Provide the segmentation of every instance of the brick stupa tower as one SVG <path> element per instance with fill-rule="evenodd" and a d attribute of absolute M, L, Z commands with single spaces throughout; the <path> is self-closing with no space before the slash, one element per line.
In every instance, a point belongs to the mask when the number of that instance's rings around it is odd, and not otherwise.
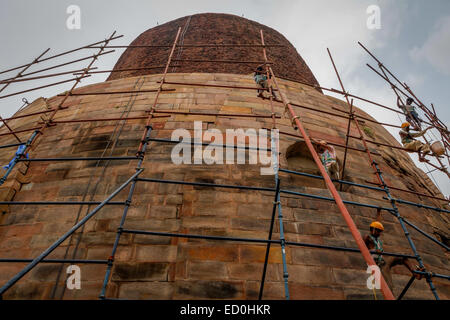
<path fill-rule="evenodd" d="M 198 14 L 172 21 L 145 31 L 130 46 L 160 45 L 165 47 L 128 48 L 116 63 L 115 70 L 140 69 L 111 73 L 107 81 L 76 89 L 55 117 L 55 121 L 109 117 L 143 117 L 139 119 L 63 123 L 48 128 L 29 153 L 30 158 L 120 156 L 134 156 L 140 144 L 149 110 L 155 99 L 156 92 L 91 95 L 75 95 L 83 93 L 157 89 L 178 27 L 183 28 L 179 42 L 186 47 L 177 47 L 163 88 L 174 90 L 160 92 L 155 110 L 178 111 L 151 119 L 151 138 L 170 139 L 174 129 L 184 128 L 192 132 L 195 121 L 202 121 L 203 129 L 272 128 L 270 101 L 257 97 L 256 90 L 230 87 L 255 87 L 252 75 L 257 61 L 263 61 L 262 47 L 197 47 L 202 44 L 260 44 L 260 29 L 264 32 L 266 44 L 284 45 L 266 48 L 282 91 L 291 102 L 307 107 L 296 110 L 310 136 L 344 146 L 348 119 L 329 115 L 348 108 L 344 101 L 325 95 L 314 87 L 318 82 L 295 48 L 277 31 L 253 21 L 229 14 Z M 266 248 L 264 243 L 207 240 L 127 233 L 122 232 L 105 296 L 109 298 L 132 299 L 257 299 L 260 287 Z M 268 237 L 274 198 L 273 192 L 161 183 L 138 182 L 124 225 L 125 229 L 158 232 L 263 239 Z M 21 162 L 1 187 L 2 201 L 102 201 L 135 172 L 137 160 L 33 162 L 27 167 Z M 366 287 L 366 264 L 359 253 L 287 245 L 286 253 L 290 299 L 373 299 L 373 292 Z M 0 220 L 0 258 L 35 258 L 96 206 L 3 205 Z M 334 202 L 282 193 L 283 223 L 286 241 L 355 248 L 355 242 Z M 144 160 L 142 178 L 274 188 L 274 177 L 260 175 L 260 166 L 247 164 L 174 165 L 170 156 L 173 143 L 150 141 Z M 41 263 L 4 294 L 6 299 L 96 299 L 101 291 L 107 265 L 75 263 L 81 268 L 81 290 L 64 290 L 67 264 Z M 110 256 L 124 210 L 124 205 L 107 205 L 81 229 L 49 255 L 46 259 L 74 259 L 107 260 Z M 404 151 L 371 144 L 371 149 L 389 185 L 442 198 L 439 191 Z M 318 170 L 306 146 L 285 115 L 283 103 L 274 102 L 277 126 L 284 134 L 280 135 L 280 166 L 286 169 L 318 175 Z M 346 205 L 361 234 L 367 233 L 370 222 L 377 218 L 377 206 L 390 207 L 382 192 L 346 185 L 339 194 L 345 200 L 373 206 Z M 443 242 L 449 238 L 448 217 L 443 213 L 398 203 L 400 214 L 417 227 Z M 376 181 L 360 140 L 350 139 L 344 180 L 364 184 Z M 267 269 L 263 299 L 284 299 L 283 262 L 279 244 L 272 244 Z M 409 227 L 417 248 L 430 270 L 443 274 L 449 274 L 448 252 Z M 385 229 L 383 237 L 386 251 L 413 254 L 397 219 L 385 211 L 381 216 Z M 331 196 L 321 180 L 280 172 L 281 189 L 326 197 Z M 359 120 L 368 139 L 400 147 L 399 143 L 380 125 L 358 108 L 356 114 L 373 121 Z M 392 189 L 393 197 L 444 209 L 442 201 Z M 39 99 L 15 115 L 30 113 L 54 107 L 62 100 L 60 95 L 45 100 Z M 426 281 L 414 281 L 405 298 L 433 299 Z M 398 295 L 411 277 L 405 268 L 398 266 L 393 269 L 394 294 Z M 24 267 L 25 263 L 1 263 L 0 268 L 0 286 Z M 32 127 L 42 119 L 36 116 L 13 120 L 8 123 L 18 129 Z M 449 281 L 436 278 L 434 282 L 442 299 L 450 299 Z M 0 149 L 0 157 L 5 164 L 12 158 L 11 151 Z M 113 201 L 125 202 L 129 187 L 116 196 Z M 272 239 L 279 239 L 279 220 L 276 218 Z M 343 157 L 344 149 L 336 146 L 339 159 Z M 9 135 L 2 144 L 15 142 Z M 225 62 L 202 62 L 197 60 L 221 60 Z M 248 61 L 236 64 L 226 62 L 231 60 Z M 175 84 L 170 83 L 206 84 L 211 86 Z M 350 135 L 359 136 L 353 126 Z"/>

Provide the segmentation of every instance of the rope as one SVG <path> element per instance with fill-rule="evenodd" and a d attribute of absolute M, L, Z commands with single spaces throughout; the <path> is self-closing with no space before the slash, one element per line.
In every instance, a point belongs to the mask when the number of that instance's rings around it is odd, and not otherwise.
<path fill-rule="evenodd" d="M 378 300 L 377 297 L 375 289 L 375 280 L 373 280 L 373 287 L 372 288 L 374 296 L 374 300 Z"/>

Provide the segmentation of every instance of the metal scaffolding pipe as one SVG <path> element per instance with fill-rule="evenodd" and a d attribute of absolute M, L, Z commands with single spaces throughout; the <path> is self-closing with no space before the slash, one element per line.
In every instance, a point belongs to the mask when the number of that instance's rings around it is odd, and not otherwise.
<path fill-rule="evenodd" d="M 51 59 L 65 55 L 88 47 L 94 45 L 106 42 L 117 39 L 123 37 L 123 35 L 121 35 L 119 36 L 112 37 L 110 38 L 105 40 L 99 41 L 90 45 L 81 47 L 76 49 L 71 50 L 55 55 L 42 59 L 39 60 L 39 59 L 34 62 L 36 64 L 41 62 L 50 60 Z M 28 65 L 23 65 L 14 68 L 2 71 L 0 73 L 1 74 L 16 70 L 20 68 L 26 67 Z M 47 52 L 49 50 L 48 48 Z"/>
<path fill-rule="evenodd" d="M 142 230 L 126 229 L 122 229 L 121 232 L 124 233 L 147 235 L 161 236 L 166 237 L 173 237 L 193 239 L 207 240 L 230 241 L 242 242 L 257 243 L 269 243 L 280 244 L 282 240 L 248 238 L 236 237 L 214 236 L 206 235 L 190 234 L 186 234 L 163 232 L 146 231 Z M 322 245 L 309 243 L 286 241 L 286 245 L 298 246 L 305 247 L 323 249 L 335 250 L 339 251 L 356 253 L 360 253 L 360 250 L 357 248 L 351 248 L 335 246 Z M 415 259 L 415 257 L 411 255 L 401 254 L 397 253 L 385 252 L 379 253 L 375 251 L 369 251 L 373 254 L 379 254 L 381 255 Z"/>
<path fill-rule="evenodd" d="M 45 259 L 39 262 L 42 263 L 67 263 L 98 264 L 107 264 L 107 260 L 93 260 L 73 259 Z M 0 263 L 26 263 L 34 261 L 31 259 L 4 258 L 0 258 Z"/>
<path fill-rule="evenodd" d="M 12 286 L 24 276 L 40 262 L 47 256 L 52 252 L 78 229 L 83 225 L 90 219 L 105 205 L 120 192 L 144 170 L 140 169 L 118 188 L 112 193 L 99 205 L 95 208 L 82 219 L 67 232 L 56 241 L 24 268 L 5 284 L 0 288 L 0 297 Z"/>
<path fill-rule="evenodd" d="M 24 162 L 35 161 L 33 162 L 54 161 L 82 161 L 87 160 L 85 161 L 100 160 L 135 160 L 139 159 L 138 157 L 134 156 L 126 156 L 122 157 L 80 157 L 60 158 L 32 158 L 28 159 L 24 158 L 18 159 L 18 161 Z"/>

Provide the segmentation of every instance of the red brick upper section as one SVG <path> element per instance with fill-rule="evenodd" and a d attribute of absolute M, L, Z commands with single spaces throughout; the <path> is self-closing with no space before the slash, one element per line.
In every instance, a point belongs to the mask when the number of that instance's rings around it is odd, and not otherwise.
<path fill-rule="evenodd" d="M 266 44 L 281 44 L 285 47 L 268 47 L 267 52 L 269 61 L 274 62 L 273 69 L 277 76 L 291 79 L 313 85 L 318 83 L 308 66 L 289 41 L 281 34 L 273 29 L 253 21 L 235 15 L 225 14 L 205 13 L 180 18 L 148 30 L 143 33 L 133 41 L 130 45 L 172 45 L 179 27 L 183 28 L 179 43 L 186 45 L 191 44 L 261 44 L 260 32 L 262 28 Z M 228 47 L 224 48 L 208 47 L 176 48 L 173 59 L 229 60 L 252 61 L 263 61 L 262 47 Z M 170 47 L 165 48 L 128 48 L 122 55 L 113 69 L 137 68 L 159 66 L 165 66 L 170 51 Z M 185 62 L 172 62 L 172 65 L 179 64 L 176 68 L 171 67 L 168 72 L 187 73 L 193 72 L 247 74 L 252 73 L 257 65 L 253 64 L 209 63 Z M 163 68 L 156 69 L 121 72 L 114 72 L 109 76 L 108 80 L 123 78 L 140 75 L 162 73 Z"/>

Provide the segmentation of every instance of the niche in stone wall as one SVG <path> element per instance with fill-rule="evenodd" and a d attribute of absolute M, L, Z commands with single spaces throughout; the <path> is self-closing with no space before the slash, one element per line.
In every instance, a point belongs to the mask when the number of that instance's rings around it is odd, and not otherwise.
<path fill-rule="evenodd" d="M 321 174 L 305 142 L 301 141 L 297 141 L 287 147 L 285 154 L 286 161 L 288 170 L 306 173 L 321 176 Z M 312 187 L 325 189 L 326 188 L 325 184 L 323 180 L 292 174 L 290 174 L 288 180 L 292 187 Z M 338 155 L 338 163 L 340 168 L 342 168 L 342 163 Z M 346 191 L 349 187 L 345 184 L 342 191 Z M 335 183 L 335 187 L 339 184 Z"/>
<path fill-rule="evenodd" d="M 320 172 L 305 142 L 299 141 L 287 147 L 285 154 L 285 156 L 287 163 L 287 169 L 289 170 L 317 175 L 320 175 Z M 306 187 L 325 188 L 326 186 L 322 180 L 291 174 L 289 174 L 288 183 L 293 187 Z"/>

